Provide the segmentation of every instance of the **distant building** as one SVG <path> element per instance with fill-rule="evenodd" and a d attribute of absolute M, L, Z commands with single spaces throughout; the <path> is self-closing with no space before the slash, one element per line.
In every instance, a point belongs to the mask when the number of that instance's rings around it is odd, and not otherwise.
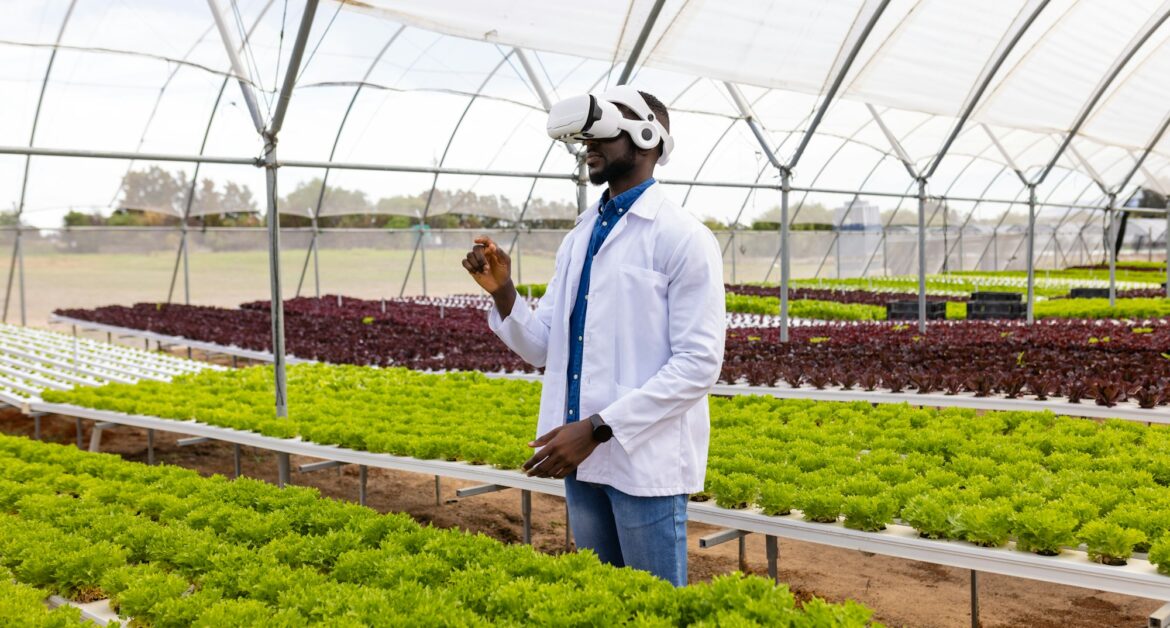
<path fill-rule="evenodd" d="M 881 212 L 879 207 L 867 201 L 861 200 L 855 200 L 839 207 L 834 210 L 834 223 L 840 226 L 840 231 L 858 231 L 881 230 Z"/>
<path fill-rule="evenodd" d="M 834 221 L 839 227 L 838 239 L 835 253 L 836 277 L 853 277 L 860 276 L 881 242 L 882 225 L 880 208 L 875 204 L 859 199 L 842 205 L 834 210 Z M 882 268 L 879 262 L 876 268 Z"/>

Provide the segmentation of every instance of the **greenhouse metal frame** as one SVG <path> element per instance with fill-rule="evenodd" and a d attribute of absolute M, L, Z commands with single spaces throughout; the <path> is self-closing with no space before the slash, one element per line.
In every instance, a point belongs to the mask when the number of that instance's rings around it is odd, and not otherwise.
<path fill-rule="evenodd" d="M 546 147 L 536 170 L 448 166 L 448 158 L 477 100 L 507 101 L 539 117 L 560 93 L 538 54 L 578 54 L 581 58 L 571 74 L 580 78 L 591 61 L 603 71 L 582 86 L 589 92 L 603 87 L 619 67 L 618 85 L 659 72 L 684 87 L 666 102 L 673 113 L 720 118 L 722 131 L 706 153 L 697 154 L 692 177 L 660 177 L 662 185 L 685 189 L 684 206 L 696 188 L 747 191 L 723 246 L 736 264 L 735 240 L 748 202 L 758 192 L 778 192 L 781 341 L 788 341 L 788 286 L 792 278 L 790 229 L 811 194 L 850 196 L 847 208 L 863 196 L 899 200 L 861 274 L 869 272 L 904 201 L 916 200 L 919 329 L 926 332 L 927 230 L 948 202 L 970 203 L 954 243 L 944 242 L 944 266 L 979 207 L 992 204 L 1005 208 L 979 258 L 986 258 L 1012 209 L 1026 206 L 1025 258 L 1029 323 L 1033 314 L 1038 208 L 1065 210 L 1041 250 L 1062 254 L 1056 232 L 1076 213 L 1087 217 L 1072 226 L 1086 251 L 1085 233 L 1097 217 L 1105 216 L 1111 302 L 1115 297 L 1119 203 L 1145 187 L 1166 194 L 1170 165 L 1166 133 L 1170 123 L 1170 89 L 1145 84 L 1146 103 L 1127 90 L 1170 67 L 1170 3 L 1133 2 L 1120 6 L 1097 0 L 1024 0 L 995 7 L 994 16 L 962 28 L 979 8 L 933 0 L 841 0 L 798 14 L 799 0 L 781 0 L 766 7 L 746 0 L 714 6 L 656 0 L 600 3 L 598 25 L 620 25 L 618 39 L 601 54 L 583 33 L 555 28 L 582 17 L 566 8 L 533 1 L 510 4 L 545 14 L 547 27 L 511 20 L 504 3 L 377 1 L 364 9 L 344 8 L 368 23 L 391 19 L 395 25 L 354 81 L 338 81 L 326 87 L 352 90 L 324 160 L 277 157 L 277 145 L 297 84 L 335 22 L 346 3 L 338 3 L 312 51 L 310 44 L 319 1 L 305 0 L 288 58 L 277 48 L 277 71 L 285 58 L 280 88 L 272 91 L 267 122 L 261 108 L 253 36 L 277 2 L 268 0 L 255 9 L 249 28 L 236 1 L 208 0 L 211 25 L 184 56 L 67 43 L 64 37 L 80 1 L 69 0 L 52 42 L 0 41 L 5 46 L 48 51 L 26 146 L 0 145 L 0 155 L 24 156 L 4 314 L 17 286 L 24 324 L 23 217 L 33 156 L 192 164 L 194 169 L 179 227 L 181 234 L 168 296 L 170 302 L 181 267 L 189 303 L 188 221 L 193 215 L 200 167 L 213 164 L 264 169 L 278 416 L 285 414 L 282 286 L 278 212 L 278 168 L 324 171 L 315 206 L 308 209 L 312 236 L 299 280 L 302 285 L 311 258 L 319 295 L 318 222 L 324 214 L 330 172 L 361 171 L 431 175 L 431 182 L 419 223 L 426 224 L 441 177 L 467 175 L 532 181 L 515 222 L 511 247 L 516 246 L 539 181 L 571 182 L 578 213 L 588 206 L 583 153 L 569 145 L 564 159 L 549 159 L 565 150 L 546 138 L 532 142 Z M 421 87 L 422 92 L 457 92 L 466 100 L 435 164 L 423 165 L 337 159 L 339 146 L 363 91 L 396 89 L 373 78 L 394 44 L 419 29 L 457 40 L 482 31 L 481 42 L 501 55 L 473 91 Z M 170 69 L 136 150 L 39 147 L 38 129 L 59 51 L 161 61 Z M 182 69 L 214 76 L 220 84 L 197 153 L 141 151 L 169 84 Z M 1043 129 L 1012 121 L 1013 94 L 1041 88 L 1027 81 L 1048 71 L 1054 82 L 1077 80 L 1075 117 Z M 238 82 L 252 128 L 262 145 L 259 157 L 215 156 L 206 152 L 230 80 Z M 949 24 L 979 50 L 961 50 L 963 95 L 947 109 L 920 92 L 906 96 L 880 88 L 896 83 L 909 88 L 957 73 L 924 36 Z M 700 59 L 705 43 L 695 38 L 698 25 L 733 26 L 754 16 L 767 36 L 733 41 L 741 66 Z M 1084 35 L 1084 24 L 1107 19 L 1121 37 L 1093 51 L 1093 62 L 1069 71 L 1070 61 L 1050 57 Z M 741 130 L 767 161 L 762 167 L 735 170 L 732 177 L 706 177 L 730 138 Z M 846 150 L 859 147 L 876 152 L 877 160 L 857 186 L 825 185 L 821 178 L 850 160 Z M 768 40 L 801 33 L 827 38 L 830 46 L 811 47 L 806 58 L 767 63 Z M 813 141 L 838 141 L 805 187 L 792 182 Z M 518 103 L 486 90 L 508 67 L 535 99 Z M 228 62 L 224 71 L 190 58 L 213 30 Z M 927 192 L 946 157 L 954 152 L 969 158 L 937 195 Z M 906 170 L 901 190 L 867 185 L 892 163 Z M 953 190 L 983 166 L 993 173 L 975 195 Z M 720 107 L 688 107 L 687 95 L 702 88 L 723 98 Z M 839 247 L 848 208 L 834 229 L 816 274 Z M 419 230 L 400 293 L 404 292 L 421 249 L 425 292 L 425 247 Z M 808 113 L 769 128 L 763 106 L 771 112 L 800 110 Z M 1015 196 L 1004 195 L 1002 178 L 1016 179 Z M 1075 190 L 1072 199 L 1055 197 L 1068 186 Z M 792 97 L 812 106 L 782 106 Z M 829 121 L 845 107 L 852 117 Z M 1040 195 L 1058 168 L 1063 174 Z M 786 63 L 804 80 L 786 76 Z M 803 195 L 792 211 L 791 193 Z"/>

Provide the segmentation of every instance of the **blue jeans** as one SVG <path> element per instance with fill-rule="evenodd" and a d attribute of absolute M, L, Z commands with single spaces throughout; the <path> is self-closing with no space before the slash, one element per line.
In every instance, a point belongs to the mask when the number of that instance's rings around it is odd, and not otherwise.
<path fill-rule="evenodd" d="M 564 479 L 571 528 L 578 548 L 588 548 L 597 554 L 602 561 L 619 567 L 626 566 L 646 571 L 677 586 L 685 586 L 687 579 L 686 517 L 688 496 L 639 497 L 630 495 L 607 485 L 578 481 L 574 472 Z"/>

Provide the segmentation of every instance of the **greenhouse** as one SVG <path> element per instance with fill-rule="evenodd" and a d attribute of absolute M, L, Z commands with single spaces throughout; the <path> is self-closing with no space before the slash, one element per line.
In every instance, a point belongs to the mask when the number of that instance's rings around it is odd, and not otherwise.
<path fill-rule="evenodd" d="M 7 3 L 0 27 L 4 113 L 0 118 L 0 253 L 6 260 L 0 345 L 0 617 L 21 625 L 497 624 L 808 625 L 1170 625 L 1170 83 L 1170 3 L 1147 0 L 842 0 L 551 2 L 372 0 L 57 0 Z M 654 495 L 682 497 L 681 587 L 607 556 L 575 514 L 578 480 L 532 471 L 550 408 L 619 419 L 593 434 L 610 470 L 638 464 L 646 437 L 680 421 L 686 468 L 687 437 L 695 439 L 698 485 Z M 596 176 L 604 142 L 625 142 L 654 179 L 636 190 Z M 643 192 L 676 214 L 638 255 L 632 221 L 667 222 L 633 204 L 604 211 Z M 577 130 L 557 136 L 553 119 L 590 94 Z M 656 250 L 690 228 L 686 260 Z M 709 286 L 687 281 L 708 248 Z M 505 289 L 493 292 L 484 273 L 510 268 Z M 648 149 L 627 126 L 655 129 Z M 646 287 L 605 304 L 617 285 Z M 572 463 L 587 478 L 598 456 Z M 630 248 L 621 267 L 602 261 Z M 558 426 L 589 424 L 558 414 Z"/>

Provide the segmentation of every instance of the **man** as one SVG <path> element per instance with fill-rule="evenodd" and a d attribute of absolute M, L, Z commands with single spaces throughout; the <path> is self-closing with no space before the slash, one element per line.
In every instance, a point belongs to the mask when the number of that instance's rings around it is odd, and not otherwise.
<path fill-rule="evenodd" d="M 597 203 L 584 213 L 558 248 L 553 276 L 535 311 L 518 302 L 507 254 L 488 238 L 480 237 L 462 264 L 495 301 L 488 325 L 514 351 L 534 366 L 545 366 L 538 435 L 529 445 L 538 450 L 523 466 L 530 476 L 564 478 L 570 521 L 578 547 L 592 549 L 604 562 L 646 570 L 681 587 L 687 580 L 686 513 L 689 494 L 703 489 L 710 427 L 707 394 L 720 374 L 725 335 L 725 308 L 721 251 L 714 236 L 702 223 L 667 198 L 653 178 L 655 163 L 664 163 L 673 144 L 669 136 L 669 113 L 656 97 L 621 86 L 595 98 L 617 106 L 614 137 L 584 139 L 590 182 L 608 186 Z M 602 112 L 594 100 L 588 100 L 591 117 Z M 606 126 L 590 117 L 584 128 Z"/>

